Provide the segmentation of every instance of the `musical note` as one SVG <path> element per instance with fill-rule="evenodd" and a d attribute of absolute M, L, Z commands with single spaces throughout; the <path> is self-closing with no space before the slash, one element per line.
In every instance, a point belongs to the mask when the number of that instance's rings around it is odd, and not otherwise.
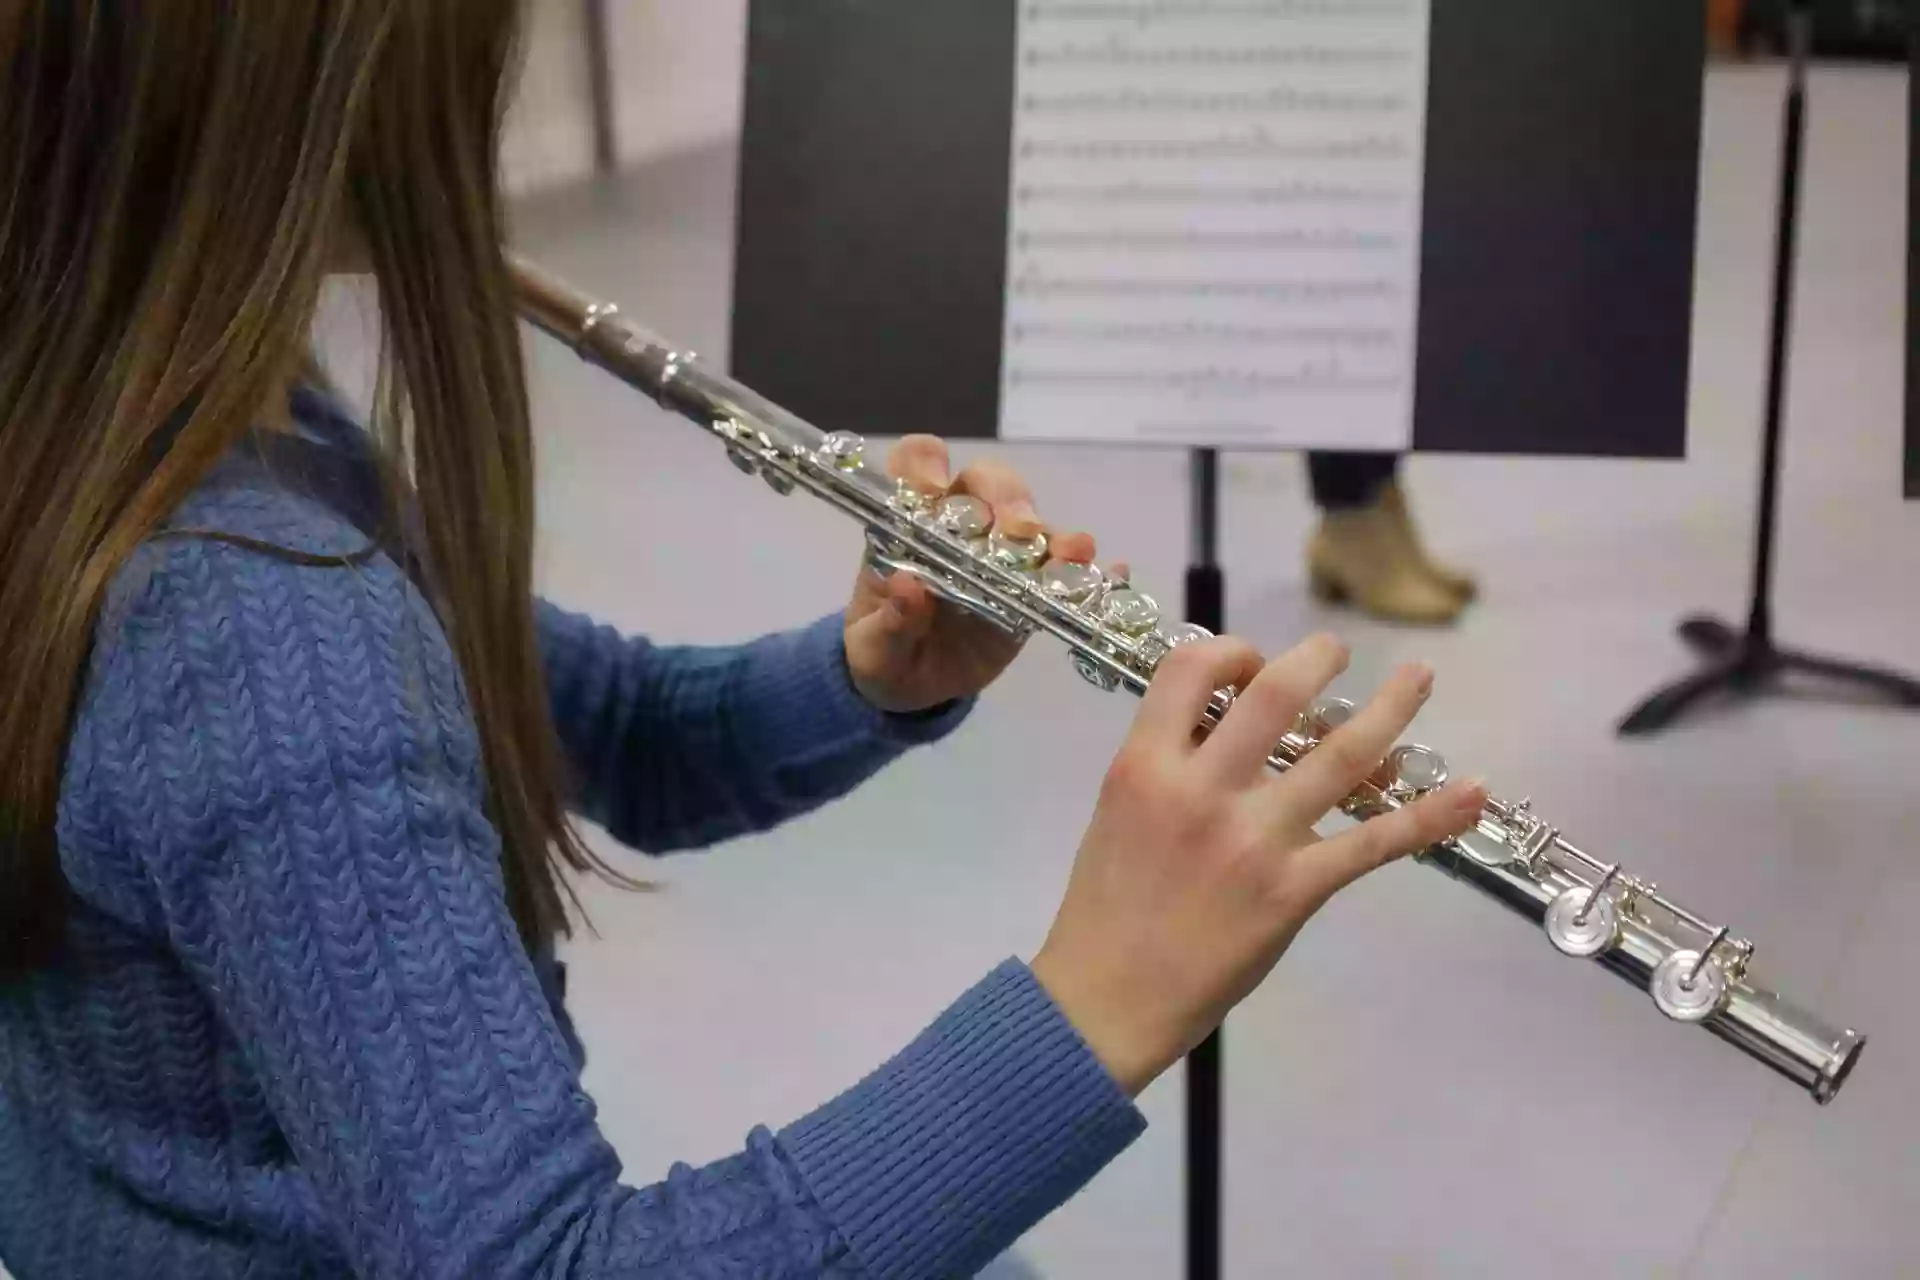
<path fill-rule="evenodd" d="M 1404 447 L 1410 436 L 1423 176 L 1429 0 L 1025 0 L 1020 9 L 1009 230 L 1002 430 L 1011 438 L 1081 439 L 1258 440 L 1281 446 Z M 1226 419 L 1206 406 L 1229 400 L 1236 406 Z"/>

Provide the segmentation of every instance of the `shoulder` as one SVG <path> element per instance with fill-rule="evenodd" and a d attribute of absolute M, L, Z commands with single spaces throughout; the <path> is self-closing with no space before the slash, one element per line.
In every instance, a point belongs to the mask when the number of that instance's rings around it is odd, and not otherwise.
<path fill-rule="evenodd" d="M 366 503 L 378 480 L 355 459 L 340 458 L 341 477 L 315 476 L 316 462 L 331 456 L 316 448 L 310 453 L 269 448 L 265 453 L 249 448 L 224 459 L 170 516 L 160 532 L 163 538 L 176 538 L 197 533 L 243 539 L 308 557 L 346 557 L 365 553 L 372 541 L 347 512 Z M 340 491 L 338 497 L 328 497 L 328 489 Z"/>
<path fill-rule="evenodd" d="M 319 797 L 345 784 L 361 801 L 391 803 L 394 781 L 430 768 L 462 793 L 476 786 L 480 749 L 449 647 L 436 619 L 400 568 L 345 519 L 314 500 L 243 471 L 214 476 L 120 569 L 96 622 L 94 648 L 74 719 L 62 789 L 62 854 L 69 876 L 85 896 L 90 878 L 153 874 L 157 857 L 178 870 L 216 857 L 241 826 L 271 819 L 291 796 Z"/>
<path fill-rule="evenodd" d="M 112 581 L 97 620 L 88 695 L 193 696 L 195 714 L 215 714 L 245 693 L 268 698 L 290 688 L 306 688 L 311 697 L 330 701 L 359 693 L 358 684 L 374 685 L 376 696 L 408 692 L 424 677 L 430 689 L 451 677 L 452 653 L 437 619 L 403 568 L 344 513 L 301 488 L 281 482 L 254 461 L 237 460 L 211 475 L 125 563 Z"/>
<path fill-rule="evenodd" d="M 400 615 L 420 604 L 400 568 L 342 513 L 297 488 L 277 482 L 254 463 L 229 462 L 204 481 L 123 564 L 108 587 L 95 624 L 94 680 L 117 660 L 141 655 L 176 662 L 180 675 L 222 655 L 245 665 L 271 664 L 289 641 L 329 635 L 357 614 Z"/>
<path fill-rule="evenodd" d="M 324 583 L 330 579 L 300 572 L 306 569 L 352 569 L 357 583 L 390 589 L 398 584 L 398 567 L 382 553 L 371 532 L 382 520 L 381 476 L 368 450 L 339 440 L 303 434 L 260 434 L 237 445 L 186 497 L 118 572 L 100 614 L 99 639 L 110 644 L 127 611 L 206 603 L 182 592 L 189 581 L 224 580 L 224 586 L 297 581 Z"/>
<path fill-rule="evenodd" d="M 206 533 L 246 540 L 307 557 L 339 557 L 365 553 L 371 540 L 367 531 L 381 516 L 382 477 L 365 433 L 335 403 L 320 392 L 303 386 L 295 390 L 294 428 L 283 432 L 257 431 L 243 440 L 203 479 L 166 521 L 164 533 Z"/>

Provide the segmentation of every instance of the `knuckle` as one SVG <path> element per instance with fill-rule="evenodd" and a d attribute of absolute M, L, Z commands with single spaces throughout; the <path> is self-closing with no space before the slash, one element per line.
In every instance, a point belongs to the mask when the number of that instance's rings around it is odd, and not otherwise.
<path fill-rule="evenodd" d="M 1364 824 L 1359 830 L 1364 833 L 1360 848 L 1364 867 L 1370 871 L 1429 844 L 1420 816 L 1409 810 Z"/>
<path fill-rule="evenodd" d="M 1184 846 L 1215 839 L 1221 806 L 1204 785 L 1196 781 L 1171 754 L 1146 749 L 1125 748 L 1110 767 L 1100 790 L 1100 808 L 1152 823 L 1157 829 L 1179 832 Z"/>
<path fill-rule="evenodd" d="M 1463 813 L 1451 803 L 1448 796 L 1436 793 L 1425 796 L 1412 807 L 1408 817 L 1416 829 L 1410 839 L 1420 848 L 1426 848 L 1446 840 L 1472 826 L 1480 815 Z"/>
<path fill-rule="evenodd" d="M 1131 743 L 1123 747 L 1112 762 L 1103 782 L 1102 793 L 1111 796 L 1135 796 L 1160 785 L 1160 776 L 1164 771 L 1158 755 L 1146 747 Z"/>
<path fill-rule="evenodd" d="M 1372 754 L 1352 735 L 1336 734 L 1315 748 L 1314 754 L 1322 756 L 1333 771 L 1342 778 L 1357 782 L 1372 774 L 1379 762 L 1369 758 Z"/>
<path fill-rule="evenodd" d="M 1203 815 L 1196 814 L 1195 821 L 1200 840 L 1205 842 L 1208 850 L 1233 879 L 1262 893 L 1284 866 L 1284 859 L 1275 859 L 1271 833 L 1262 830 L 1262 824 L 1236 813 L 1234 805 L 1214 803 L 1207 806 Z"/>
<path fill-rule="evenodd" d="M 1329 843 L 1329 856 L 1345 867 L 1359 861 L 1370 861 L 1373 852 L 1378 846 L 1381 834 L 1373 828 L 1380 819 L 1374 818 L 1357 822 Z"/>
<path fill-rule="evenodd" d="M 1314 887 L 1289 859 L 1265 870 L 1260 885 L 1262 896 L 1268 908 L 1283 920 L 1303 922 L 1317 911 L 1321 903 Z"/>
<path fill-rule="evenodd" d="M 1251 683 L 1243 694 L 1242 701 L 1247 702 L 1261 715 L 1275 719 L 1288 719 L 1304 705 L 1305 696 L 1296 681 L 1279 672 L 1274 672 Z"/>
<path fill-rule="evenodd" d="M 1153 682 L 1184 683 L 1184 678 L 1192 674 L 1197 668 L 1197 664 L 1205 659 L 1195 651 L 1202 646 L 1189 645 L 1175 648 L 1162 655 L 1153 669 Z"/>
<path fill-rule="evenodd" d="M 1398 850 L 1404 839 L 1397 838 L 1396 824 L 1389 819 L 1375 819 L 1359 825 L 1354 832 L 1354 852 L 1358 863 L 1365 868 L 1372 868 L 1390 859 Z"/>
<path fill-rule="evenodd" d="M 1260 684 L 1258 677 L 1262 669 L 1260 655 L 1250 647 L 1237 643 L 1222 644 L 1213 651 L 1214 684 L 1232 689 L 1232 701 L 1236 703 Z"/>
<path fill-rule="evenodd" d="M 1234 711 L 1240 717 L 1242 726 L 1249 730 L 1258 730 L 1259 740 L 1246 740 L 1247 746 L 1262 754 L 1275 748 L 1287 734 L 1296 727 L 1298 715 L 1303 703 L 1283 690 L 1268 686 L 1254 685 L 1234 705 Z"/>

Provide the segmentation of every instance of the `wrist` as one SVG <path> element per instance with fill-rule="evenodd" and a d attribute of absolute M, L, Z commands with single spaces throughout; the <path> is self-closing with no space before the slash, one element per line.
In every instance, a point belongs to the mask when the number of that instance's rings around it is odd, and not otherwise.
<path fill-rule="evenodd" d="M 926 706 L 919 706 L 892 696 L 880 688 L 855 679 L 852 683 L 853 691 L 865 705 L 877 713 L 904 724 L 911 724 L 941 720 L 959 708 L 965 700 L 960 698 L 952 698 Z"/>
<path fill-rule="evenodd" d="M 1131 1098 L 1136 1098 L 1177 1060 L 1179 1051 L 1166 1048 L 1165 1038 L 1152 1035 L 1136 1012 L 1137 1005 L 1093 979 L 1078 966 L 1043 946 L 1028 968 L 1112 1079 Z"/>
<path fill-rule="evenodd" d="M 886 682 L 862 673 L 855 661 L 843 631 L 841 638 L 841 664 L 848 688 L 863 705 L 877 713 L 907 724 L 940 720 L 958 708 L 967 699 L 955 697 L 923 705 L 901 695 Z"/>

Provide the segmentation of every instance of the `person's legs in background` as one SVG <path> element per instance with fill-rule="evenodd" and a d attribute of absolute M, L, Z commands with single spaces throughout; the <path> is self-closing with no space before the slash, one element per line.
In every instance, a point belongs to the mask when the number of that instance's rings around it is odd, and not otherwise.
<path fill-rule="evenodd" d="M 1309 452 L 1306 457 L 1314 502 L 1322 511 L 1349 510 L 1372 505 L 1386 486 L 1397 478 L 1400 455 L 1386 452 Z"/>
<path fill-rule="evenodd" d="M 1306 456 L 1312 492 L 1323 518 L 1308 548 L 1309 581 L 1317 597 L 1330 602 L 1349 603 L 1367 613 L 1391 621 L 1433 625 L 1453 622 L 1478 591 L 1472 577 L 1434 562 L 1422 545 L 1397 478 L 1399 455 L 1390 453 L 1311 452 Z"/>

